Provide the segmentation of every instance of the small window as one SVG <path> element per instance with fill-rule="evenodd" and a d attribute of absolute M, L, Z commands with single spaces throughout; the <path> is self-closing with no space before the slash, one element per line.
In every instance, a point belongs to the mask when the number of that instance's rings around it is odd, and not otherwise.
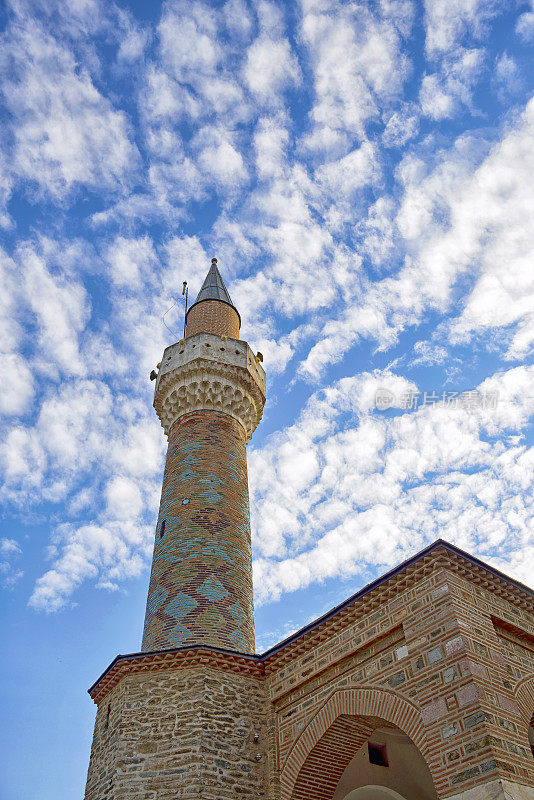
<path fill-rule="evenodd" d="M 160 528 L 160 538 L 163 538 L 165 533 L 165 521 L 164 519 L 161 523 Z"/>
<path fill-rule="evenodd" d="M 387 767 L 389 766 L 387 757 L 386 746 L 384 745 L 376 744 L 369 742 L 368 743 L 369 762 L 372 764 Z"/>
<path fill-rule="evenodd" d="M 109 724 L 111 707 L 112 706 L 108 705 L 107 708 L 105 724 L 105 729 L 107 729 L 109 728 Z"/>

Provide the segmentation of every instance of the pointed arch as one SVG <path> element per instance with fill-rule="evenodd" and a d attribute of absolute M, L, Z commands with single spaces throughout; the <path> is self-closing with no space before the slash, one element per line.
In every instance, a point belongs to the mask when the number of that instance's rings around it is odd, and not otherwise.
<path fill-rule="evenodd" d="M 522 719 L 528 727 L 533 717 L 534 711 L 534 674 L 531 674 L 518 682 L 515 687 L 514 693 L 519 706 L 519 712 Z"/>
<path fill-rule="evenodd" d="M 407 734 L 419 750 L 428 765 L 429 761 L 423 722 L 418 707 L 408 699 L 390 690 L 361 686 L 350 689 L 334 691 L 303 730 L 291 750 L 281 773 L 281 800 L 296 800 L 301 796 L 306 796 L 309 786 L 317 786 L 319 781 L 332 785 L 338 780 L 354 753 L 355 743 L 363 743 L 375 727 L 385 722 Z M 328 758 L 328 752 L 336 754 L 336 759 Z"/>

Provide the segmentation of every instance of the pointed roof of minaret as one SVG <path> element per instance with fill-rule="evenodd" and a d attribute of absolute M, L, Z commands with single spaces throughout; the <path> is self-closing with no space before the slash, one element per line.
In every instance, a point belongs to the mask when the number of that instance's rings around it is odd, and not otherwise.
<path fill-rule="evenodd" d="M 211 266 L 199 292 L 195 301 L 197 303 L 206 300 L 218 300 L 233 306 L 231 298 L 221 276 L 217 266 L 217 259 L 212 257 Z"/>
<path fill-rule="evenodd" d="M 189 308 L 188 313 L 197 304 L 203 301 L 210 300 L 216 300 L 227 304 L 234 308 L 239 315 L 239 313 L 235 307 L 218 269 L 216 258 L 212 258 L 210 268 L 195 301 Z"/>

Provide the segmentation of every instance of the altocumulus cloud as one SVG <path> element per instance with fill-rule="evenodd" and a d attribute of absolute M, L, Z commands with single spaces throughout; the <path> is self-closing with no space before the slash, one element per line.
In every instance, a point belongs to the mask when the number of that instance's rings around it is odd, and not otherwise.
<path fill-rule="evenodd" d="M 261 603 L 320 581 L 350 575 L 364 581 L 441 535 L 527 580 L 534 562 L 532 498 L 532 349 L 534 341 L 532 187 L 534 111 L 527 48 L 533 37 L 532 10 L 496 0 L 383 0 L 379 2 L 328 0 L 194 2 L 171 0 L 152 6 L 150 20 L 111 2 L 14 0 L 8 4 L 0 58 L 3 133 L 0 139 L 0 224 L 5 234 L 0 259 L 0 357 L 5 380 L 0 387 L 0 496 L 14 529 L 0 543 L 0 571 L 6 589 L 31 576 L 31 607 L 52 612 L 67 605 L 82 582 L 112 592 L 148 569 L 165 443 L 151 406 L 149 373 L 172 338 L 161 316 L 178 337 L 183 323 L 178 294 L 185 278 L 193 297 L 214 253 L 243 319 L 242 335 L 263 352 L 270 383 L 265 419 L 249 451 L 256 594 Z M 397 397 L 426 389 L 490 392 L 499 398 L 495 407 L 396 406 L 386 414 L 374 409 L 376 391 L 386 388 Z M 53 520 L 40 557 L 29 558 L 17 525 L 21 512 Z"/>

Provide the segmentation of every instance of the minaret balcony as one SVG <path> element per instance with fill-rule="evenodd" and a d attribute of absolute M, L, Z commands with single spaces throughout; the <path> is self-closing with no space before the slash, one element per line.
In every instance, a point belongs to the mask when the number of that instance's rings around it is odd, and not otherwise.
<path fill-rule="evenodd" d="M 198 333 L 166 348 L 164 352 L 155 388 L 154 406 L 166 434 L 177 419 L 190 412 L 202 410 L 210 410 L 228 414 L 238 420 L 244 429 L 247 443 L 262 417 L 266 393 L 265 371 L 247 343 L 241 340 L 231 339 L 208 333 Z"/>

